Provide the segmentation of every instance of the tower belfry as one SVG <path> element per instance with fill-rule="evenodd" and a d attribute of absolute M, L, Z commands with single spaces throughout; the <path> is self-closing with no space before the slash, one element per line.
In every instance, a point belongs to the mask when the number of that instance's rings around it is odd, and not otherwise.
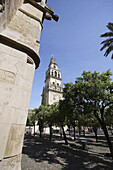
<path fill-rule="evenodd" d="M 57 102 L 63 98 L 63 89 L 61 85 L 61 72 L 58 67 L 58 66 L 54 57 L 52 56 L 51 60 L 50 61 L 50 65 L 49 63 L 48 70 L 46 72 L 45 83 L 45 87 L 43 88 L 42 99 L 42 104 L 45 105 L 50 105 Z"/>

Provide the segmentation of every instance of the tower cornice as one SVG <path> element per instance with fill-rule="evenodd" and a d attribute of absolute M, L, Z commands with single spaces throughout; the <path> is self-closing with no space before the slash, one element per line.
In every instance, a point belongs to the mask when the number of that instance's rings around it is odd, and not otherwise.
<path fill-rule="evenodd" d="M 54 89 L 45 89 L 45 92 L 51 91 L 56 92 L 62 94 L 63 94 L 63 91 L 59 91 Z M 42 93 L 41 97 L 43 95 Z"/>
<path fill-rule="evenodd" d="M 49 67 L 47 71 L 46 70 L 46 74 L 49 70 L 55 70 L 61 72 L 59 68 L 55 68 Z"/>
<path fill-rule="evenodd" d="M 51 75 L 50 76 L 46 76 L 46 78 L 44 82 L 46 82 L 49 78 L 53 78 L 57 80 L 60 80 L 61 82 L 62 79 Z"/>

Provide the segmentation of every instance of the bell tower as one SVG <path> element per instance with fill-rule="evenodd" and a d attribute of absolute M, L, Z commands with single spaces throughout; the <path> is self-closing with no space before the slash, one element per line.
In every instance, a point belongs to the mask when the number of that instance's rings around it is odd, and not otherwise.
<path fill-rule="evenodd" d="M 51 60 L 50 61 L 50 65 L 49 63 L 48 70 L 46 72 L 45 83 L 45 87 L 43 88 L 42 99 L 42 104 L 45 105 L 50 105 L 57 102 L 63 98 L 63 89 L 61 85 L 61 71 L 59 69 L 57 63 L 56 65 L 56 61 L 54 57 L 52 56 Z"/>

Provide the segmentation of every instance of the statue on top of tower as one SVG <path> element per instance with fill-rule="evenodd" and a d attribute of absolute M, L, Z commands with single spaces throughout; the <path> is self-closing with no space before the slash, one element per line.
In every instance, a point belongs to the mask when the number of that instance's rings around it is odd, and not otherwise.
<path fill-rule="evenodd" d="M 52 57 L 50 61 L 49 68 L 51 64 L 53 64 L 57 65 L 56 62 L 55 58 L 54 57 L 52 53 Z"/>

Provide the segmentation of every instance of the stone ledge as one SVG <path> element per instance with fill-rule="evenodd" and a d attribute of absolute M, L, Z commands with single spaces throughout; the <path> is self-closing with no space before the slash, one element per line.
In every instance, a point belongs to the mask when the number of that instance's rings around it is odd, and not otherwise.
<path fill-rule="evenodd" d="M 38 54 L 36 54 L 33 50 L 26 46 L 22 44 L 20 44 L 20 43 L 10 39 L 2 35 L 0 35 L 0 43 L 1 43 L 13 48 L 25 53 L 32 58 L 35 63 L 37 69 L 38 67 L 40 62 L 40 58 Z"/>

